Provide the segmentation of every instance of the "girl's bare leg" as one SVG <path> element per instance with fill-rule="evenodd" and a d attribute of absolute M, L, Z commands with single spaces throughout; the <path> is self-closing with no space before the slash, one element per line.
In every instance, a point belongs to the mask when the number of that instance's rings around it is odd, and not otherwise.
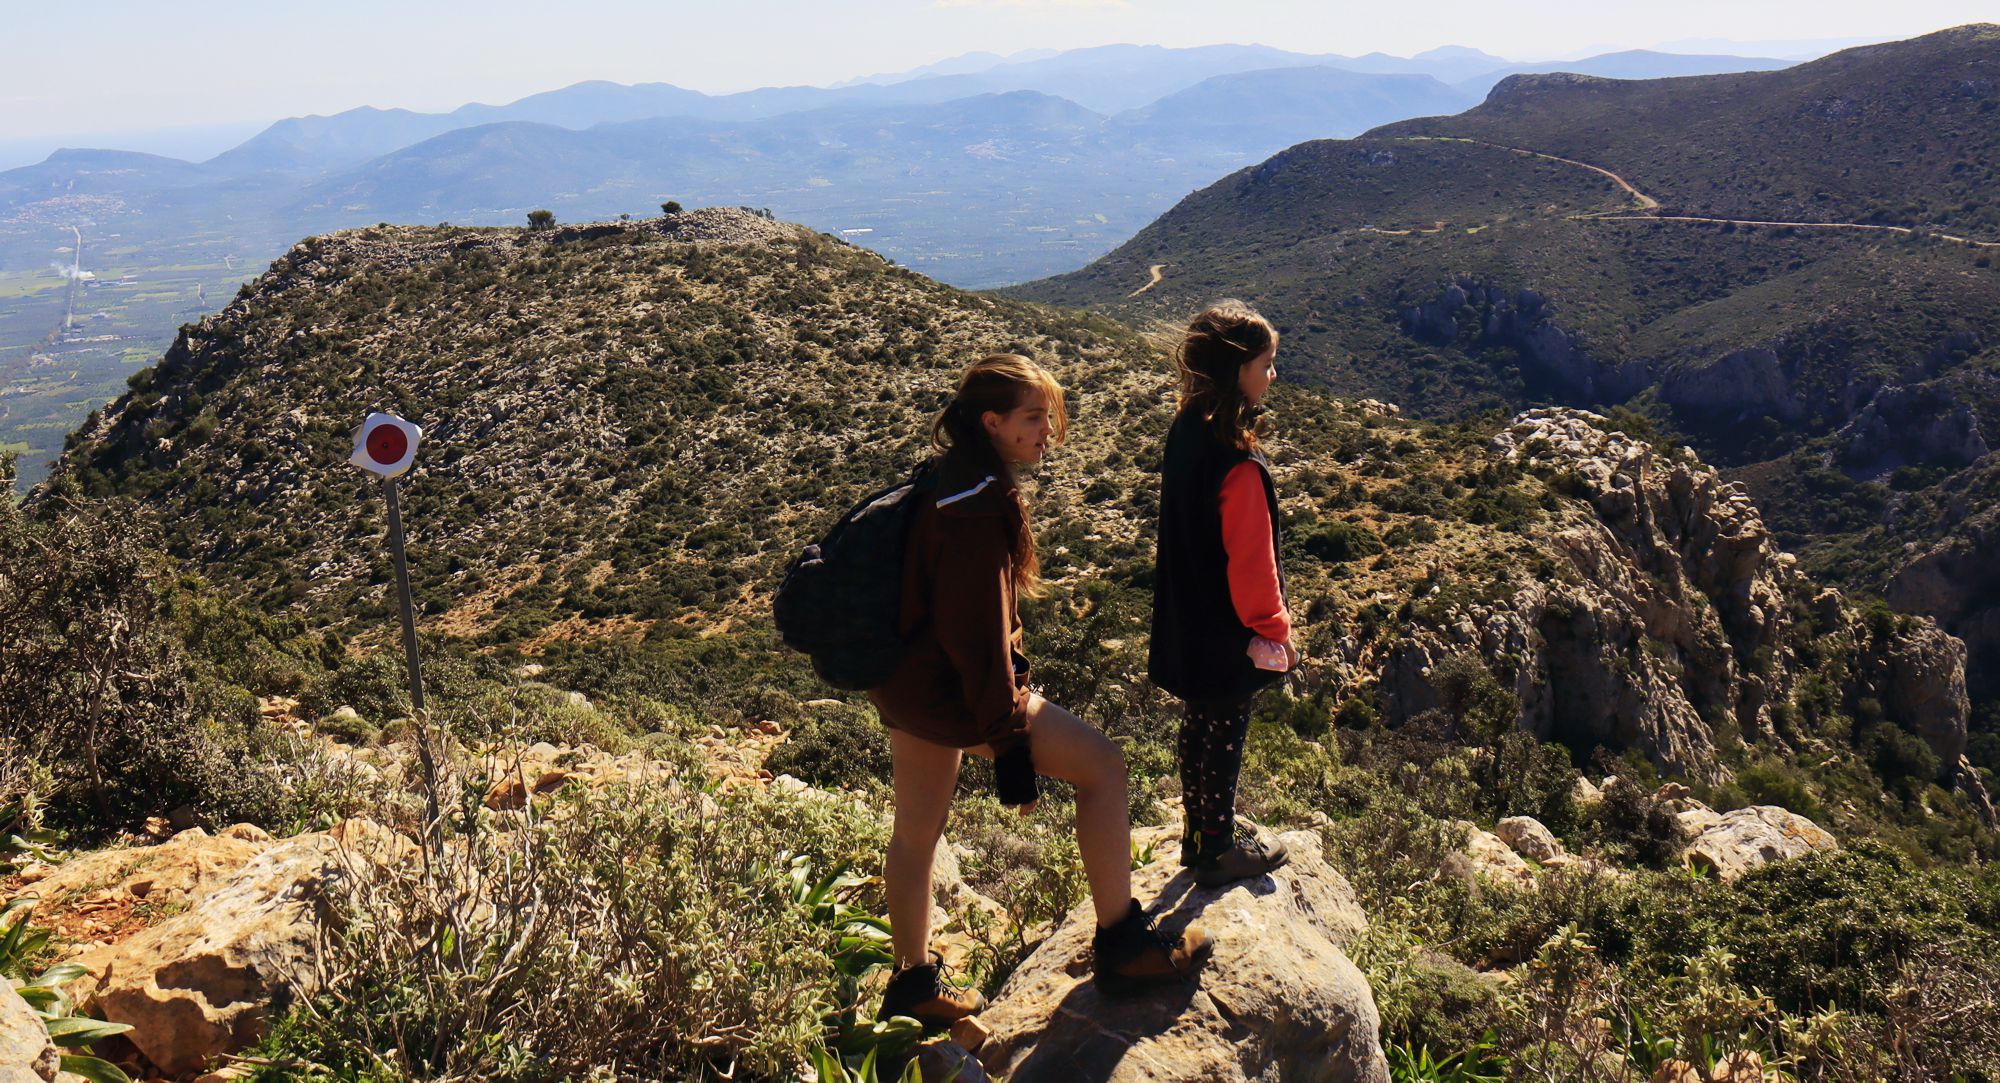
<path fill-rule="evenodd" d="M 957 781 L 961 752 L 894 730 L 890 731 L 894 788 L 894 817 L 892 835 L 884 861 L 883 879 L 898 968 L 928 963 L 932 904 L 932 872 L 935 850 L 944 828 Z"/>
<path fill-rule="evenodd" d="M 1132 897 L 1129 807 L 1127 793 L 1128 776 L 1122 751 L 1102 732 L 1060 706 L 1031 693 L 1028 708 L 1031 753 L 1037 773 L 1073 784 L 1076 790 L 1076 826 L 1079 848 L 1099 926 L 1107 927 L 1126 917 Z M 899 781 L 898 822 L 900 830 L 902 804 Z M 971 751 L 990 756 L 991 751 L 983 746 Z"/>

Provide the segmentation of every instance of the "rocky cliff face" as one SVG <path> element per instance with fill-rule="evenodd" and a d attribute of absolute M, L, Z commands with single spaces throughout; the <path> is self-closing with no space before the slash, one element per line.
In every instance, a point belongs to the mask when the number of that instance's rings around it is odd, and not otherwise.
<path fill-rule="evenodd" d="M 1841 462 L 1851 467 L 1882 472 L 1903 464 L 1943 461 L 1959 466 L 1983 458 L 1990 450 L 1973 407 L 1953 394 L 1949 388 L 1933 384 L 1907 387 L 1893 384 L 1880 388 L 1862 409 L 1839 432 Z"/>
<path fill-rule="evenodd" d="M 1856 671 L 1853 695 L 1879 694 L 1892 719 L 1925 738 L 1945 762 L 1954 764 L 1966 737 L 1964 646 L 1926 620 L 1872 638 L 1837 593 L 1818 590 L 1779 549 L 1744 493 L 1687 453 L 1669 454 L 1603 426 L 1603 419 L 1580 411 L 1547 408 L 1525 413 L 1493 440 L 1494 455 L 1550 476 L 1579 499 L 1535 532 L 1535 542 L 1553 563 L 1546 577 L 1517 582 L 1484 602 L 1445 604 L 1435 621 L 1373 651 L 1348 641 L 1350 683 L 1363 685 L 1374 668 L 1388 715 L 1405 720 L 1449 705 L 1453 658 L 1474 657 L 1516 697 L 1521 726 L 1577 749 L 1637 747 L 1669 770 L 1702 779 L 1720 778 L 1717 744 L 1732 737 L 1783 749 L 1810 738 L 1789 721 L 1789 703 L 1802 676 L 1838 661 Z"/>
<path fill-rule="evenodd" d="M 1950 526 L 1924 540 L 1905 540 L 1906 558 L 1893 564 L 1886 578 L 1884 596 L 1898 611 L 1924 615 L 1962 640 L 1973 680 L 1973 692 L 1991 698 L 2000 688 L 2000 602 L 2000 568 L 1991 556 L 2000 544 L 2000 514 L 1991 509 L 1958 508 L 1965 516 L 1954 522 L 1949 518 L 1954 501 L 1947 500 L 1944 513 Z M 1899 540 L 1897 532 L 1885 531 L 1884 544 Z M 1991 477 L 1991 465 L 1976 472 Z M 1919 537 L 1932 531 L 1918 527 Z"/>
<path fill-rule="evenodd" d="M 1609 363 L 1592 356 L 1580 335 L 1557 324 L 1555 307 L 1543 294 L 1531 289 L 1509 289 L 1462 276 L 1442 288 L 1435 299 L 1398 306 L 1403 332 L 1435 343 L 1448 344 L 1469 336 L 1468 346 L 1502 346 L 1517 351 L 1528 383 L 1565 402 L 1617 402 L 1636 394 L 1650 380 L 1646 365 L 1640 362 Z"/>

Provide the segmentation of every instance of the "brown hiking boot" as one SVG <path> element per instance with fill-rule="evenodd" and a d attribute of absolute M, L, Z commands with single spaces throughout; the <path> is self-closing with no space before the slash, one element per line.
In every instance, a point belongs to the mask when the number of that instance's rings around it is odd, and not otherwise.
<path fill-rule="evenodd" d="M 883 1021 L 899 1015 L 915 1018 L 927 1028 L 944 1027 L 983 1010 L 987 1001 L 979 991 L 948 983 L 951 969 L 942 962 L 942 957 L 933 951 L 931 963 L 908 967 L 894 973 L 885 990 L 877 1018 Z"/>
<path fill-rule="evenodd" d="M 1277 839 L 1261 835 L 1245 827 L 1238 826 L 1228 847 L 1212 853 L 1197 852 L 1190 860 L 1185 845 L 1183 851 L 1183 864 L 1193 870 L 1198 885 L 1211 888 L 1264 875 L 1286 864 L 1289 857 L 1287 848 Z"/>
<path fill-rule="evenodd" d="M 1126 916 L 1109 928 L 1099 928 L 1094 936 L 1093 949 L 1095 981 L 1105 996 L 1116 997 L 1131 995 L 1154 985 L 1192 976 L 1212 946 L 1199 926 L 1187 926 L 1178 938 L 1159 932 L 1135 898 Z"/>

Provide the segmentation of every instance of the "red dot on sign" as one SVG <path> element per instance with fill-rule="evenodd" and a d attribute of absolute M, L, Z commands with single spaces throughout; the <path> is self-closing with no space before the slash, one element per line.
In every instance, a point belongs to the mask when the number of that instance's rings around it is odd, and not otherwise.
<path fill-rule="evenodd" d="M 369 433 L 366 439 L 366 450 L 371 459 L 381 465 L 391 465 L 401 460 L 407 454 L 409 445 L 406 434 L 397 426 L 384 424 L 378 426 Z"/>

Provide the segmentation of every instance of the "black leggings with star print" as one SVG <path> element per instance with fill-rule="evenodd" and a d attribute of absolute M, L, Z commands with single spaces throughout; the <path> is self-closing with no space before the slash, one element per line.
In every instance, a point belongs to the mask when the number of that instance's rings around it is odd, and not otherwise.
<path fill-rule="evenodd" d="M 1251 698 L 1187 701 L 1178 744 L 1178 761 L 1188 832 L 1229 839 L 1233 830 L 1235 797 L 1251 713 Z"/>

